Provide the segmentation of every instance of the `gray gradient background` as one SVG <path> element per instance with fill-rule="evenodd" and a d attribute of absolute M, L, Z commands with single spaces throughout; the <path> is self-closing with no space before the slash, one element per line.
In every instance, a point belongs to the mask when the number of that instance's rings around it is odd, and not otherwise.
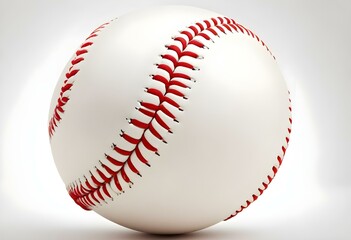
<path fill-rule="evenodd" d="M 294 122 L 290 145 L 283 165 L 276 178 L 260 199 L 232 220 L 193 234 L 175 237 L 171 239 L 238 239 L 242 240 L 263 239 L 350 239 L 351 223 L 349 199 L 351 195 L 350 161 L 351 133 L 351 98 L 350 94 L 351 52 L 351 2 L 347 0 L 325 1 L 284 1 L 272 0 L 226 1 L 222 0 L 210 1 L 114 1 L 110 0 L 98 1 L 33 1 L 1 0 L 0 5 L 0 202 L 0 239 L 12 239 L 156 239 L 164 238 L 142 234 L 122 228 L 91 212 L 85 212 L 75 205 L 67 195 L 55 167 L 51 156 L 47 134 L 47 120 L 50 98 L 59 75 L 71 55 L 89 33 L 101 23 L 132 10 L 155 4 L 186 4 L 210 9 L 229 16 L 253 30 L 266 42 L 275 55 L 291 91 L 293 103 Z"/>

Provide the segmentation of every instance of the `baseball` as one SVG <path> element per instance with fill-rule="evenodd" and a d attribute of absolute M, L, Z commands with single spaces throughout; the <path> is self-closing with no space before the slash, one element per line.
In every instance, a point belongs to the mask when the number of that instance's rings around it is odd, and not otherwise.
<path fill-rule="evenodd" d="M 131 229 L 155 234 L 175 234 L 196 231 L 233 217 L 247 207 L 262 194 L 274 177 L 282 162 L 289 140 L 291 129 L 291 108 L 288 90 L 273 54 L 264 41 L 252 31 L 230 18 L 208 10 L 185 6 L 160 6 L 137 11 L 106 22 L 94 30 L 77 49 L 63 71 L 54 91 L 49 112 L 48 130 L 52 152 L 58 171 L 71 198 L 84 210 L 91 210 L 116 223 Z"/>

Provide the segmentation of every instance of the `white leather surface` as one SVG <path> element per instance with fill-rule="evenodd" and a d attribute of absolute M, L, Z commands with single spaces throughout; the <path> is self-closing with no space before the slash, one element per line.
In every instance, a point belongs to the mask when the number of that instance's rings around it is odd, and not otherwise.
<path fill-rule="evenodd" d="M 281 146 L 286 146 L 285 138 L 288 134 L 290 112 L 289 111 L 288 91 L 275 61 L 266 49 L 255 39 L 245 34 L 235 32 L 213 38 L 214 42 L 204 42 L 209 49 L 196 50 L 205 58 L 191 61 L 201 70 L 188 72 L 197 80 L 187 92 L 188 99 L 181 102 L 184 112 L 177 111 L 178 124 L 173 122 L 171 127 L 174 134 L 163 133 L 168 143 L 156 142 L 160 156 L 148 153 L 151 169 L 136 159 L 133 163 L 141 173 L 142 178 L 126 169 L 128 175 L 134 183 L 131 189 L 125 186 L 125 193 L 113 196 L 114 200 L 94 208 L 94 211 L 111 220 L 129 228 L 153 233 L 177 233 L 197 230 L 214 224 L 224 219 L 237 210 L 248 200 L 252 200 L 252 194 L 259 195 L 258 188 L 262 188 L 262 182 L 267 182 L 267 175 L 273 175 L 272 166 L 278 166 L 277 156 L 282 154 Z M 148 76 L 159 71 L 154 64 L 161 61 L 159 55 L 166 52 L 165 45 L 173 42 L 171 37 L 177 35 L 178 31 L 201 20 L 219 16 L 219 14 L 188 7 L 160 7 L 123 16 L 112 22 L 96 37 L 84 60 L 79 66 L 80 70 L 75 78 L 69 101 L 65 107 L 65 112 L 51 140 L 51 146 L 56 165 L 62 178 L 67 185 L 90 174 L 104 157 L 105 153 L 111 154 L 111 143 L 124 144 L 119 135 L 121 129 L 135 135 L 140 134 L 139 130 L 128 124 L 126 118 L 140 116 L 135 109 L 139 100 L 150 96 L 143 91 L 145 87 L 160 87 Z M 50 112 L 51 116 L 63 79 L 62 75 L 54 94 Z"/>

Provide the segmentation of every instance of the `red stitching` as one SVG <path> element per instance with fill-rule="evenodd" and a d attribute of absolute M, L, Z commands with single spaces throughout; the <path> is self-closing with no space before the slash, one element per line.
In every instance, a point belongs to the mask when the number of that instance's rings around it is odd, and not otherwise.
<path fill-rule="evenodd" d="M 156 97 L 159 101 L 156 103 L 142 100 L 138 101 L 141 106 L 134 108 L 149 119 L 148 123 L 144 120 L 133 118 L 127 118 L 127 121 L 132 125 L 143 130 L 141 137 L 137 138 L 121 130 L 120 137 L 126 142 L 133 145 L 133 149 L 125 149 L 112 143 L 112 150 L 121 157 L 118 158 L 105 154 L 105 160 L 100 161 L 101 168 L 95 167 L 95 176 L 90 170 L 90 176 L 84 176 L 85 181 L 77 180 L 66 186 L 69 194 L 75 202 L 85 210 L 90 210 L 93 206 L 106 202 L 106 198 L 113 199 L 111 191 L 118 195 L 124 192 L 124 188 L 121 183 L 122 180 L 130 186 L 133 184 L 125 169 L 127 167 L 135 174 L 141 176 L 141 174 L 132 161 L 133 157 L 149 167 L 151 165 L 143 152 L 148 151 L 158 155 L 158 150 L 149 136 L 151 136 L 167 144 L 159 129 L 163 129 L 173 134 L 169 124 L 169 120 L 177 122 L 175 110 L 182 111 L 180 99 L 188 99 L 183 89 L 190 89 L 189 81 L 196 82 L 193 78 L 184 72 L 174 71 L 179 67 L 194 70 L 200 70 L 195 66 L 181 59 L 185 56 L 197 59 L 203 59 L 200 55 L 193 51 L 187 51 L 189 44 L 199 48 L 207 48 L 204 42 L 209 41 L 213 41 L 211 36 L 218 36 L 222 33 L 233 32 L 242 33 L 256 39 L 271 53 L 265 45 L 256 35 L 233 20 L 225 17 L 217 17 L 197 23 L 180 32 L 180 36 L 173 38 L 174 44 L 166 46 L 168 52 L 160 57 L 170 62 L 168 63 L 156 64 L 157 68 L 165 74 L 154 74 L 150 75 L 151 79 L 163 83 L 165 88 L 162 90 L 154 88 L 145 88 L 145 92 Z M 86 48 L 91 46 L 94 42 L 90 41 L 82 44 L 80 49 L 76 51 L 76 58 L 71 61 L 72 65 L 66 75 L 67 79 L 64 81 L 64 85 L 61 90 L 57 105 L 54 110 L 54 114 L 49 123 L 49 135 L 52 137 L 58 122 L 62 119 L 65 104 L 69 101 L 69 97 L 65 95 L 65 92 L 71 89 L 74 82 L 70 81 L 80 70 L 74 66 L 85 60 L 82 56 L 88 52 Z M 96 37 L 101 28 L 108 24 L 107 23 L 94 30 L 87 40 Z M 268 176 L 268 183 L 272 180 L 279 167 L 274 166 L 272 170 L 274 174 L 273 177 Z M 263 188 L 258 188 L 261 194 L 269 184 L 263 183 Z M 280 166 L 283 156 L 278 156 L 277 160 Z M 228 218 L 229 219 L 246 207 L 243 207 Z M 257 199 L 258 195 L 252 195 L 254 201 Z M 246 201 L 247 207 L 252 201 Z M 171 88 L 176 85 L 179 88 Z M 285 153 L 284 145 L 283 152 Z M 290 127 L 288 130 L 290 134 Z"/>
<path fill-rule="evenodd" d="M 49 122 L 48 130 L 50 139 L 53 136 L 55 131 L 58 126 L 58 124 L 62 119 L 62 115 L 64 112 L 64 108 L 67 103 L 70 99 L 67 95 L 67 91 L 70 91 L 73 86 L 74 82 L 73 77 L 77 75 L 80 70 L 78 64 L 84 61 L 84 57 L 81 57 L 87 53 L 88 53 L 88 48 L 94 44 L 91 39 L 98 36 L 97 33 L 101 31 L 104 27 L 110 23 L 104 23 L 94 30 L 80 47 L 76 52 L 74 59 L 71 61 L 71 65 L 69 69 L 65 75 L 66 79 L 64 80 L 64 84 L 61 89 L 57 103 L 53 111 L 53 115 Z M 90 39 L 90 41 L 87 40 Z"/>
<path fill-rule="evenodd" d="M 237 215 L 237 214 L 241 212 L 246 208 L 253 202 L 257 200 L 259 196 L 263 194 L 263 192 L 267 189 L 269 185 L 276 175 L 281 165 L 286 152 L 286 149 L 290 140 L 289 135 L 290 137 L 291 129 L 292 119 L 290 116 L 288 119 L 290 125 L 287 129 L 287 134 L 285 138 L 286 145 L 281 146 L 281 155 L 278 155 L 276 159 L 277 161 L 277 166 L 273 166 L 272 169 L 272 174 L 267 176 L 268 183 L 264 182 L 262 182 L 262 187 L 258 188 L 259 194 L 258 196 L 254 194 L 252 195 L 252 199 L 246 201 L 246 205 L 241 205 L 240 208 L 227 218 L 224 220 L 226 221 Z M 288 109 L 291 114 L 292 110 L 293 109 L 289 105 Z M 289 97 L 289 104 L 291 103 L 291 99 Z"/>

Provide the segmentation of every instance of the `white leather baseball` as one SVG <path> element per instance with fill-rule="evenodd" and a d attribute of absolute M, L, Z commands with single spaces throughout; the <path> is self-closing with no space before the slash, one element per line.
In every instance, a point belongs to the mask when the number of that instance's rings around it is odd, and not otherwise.
<path fill-rule="evenodd" d="M 288 90 L 273 56 L 263 41 L 251 31 L 232 20 L 217 13 L 197 8 L 181 6 L 161 6 L 131 13 L 100 26 L 84 42 L 66 66 L 53 94 L 49 116 L 49 132 L 52 151 L 57 168 L 71 196 L 78 205 L 85 209 L 94 211 L 112 221 L 129 228 L 145 232 L 167 234 L 191 232 L 207 227 L 235 215 L 250 204 L 265 190 L 279 168 L 288 144 L 291 125 L 291 110 Z"/>

